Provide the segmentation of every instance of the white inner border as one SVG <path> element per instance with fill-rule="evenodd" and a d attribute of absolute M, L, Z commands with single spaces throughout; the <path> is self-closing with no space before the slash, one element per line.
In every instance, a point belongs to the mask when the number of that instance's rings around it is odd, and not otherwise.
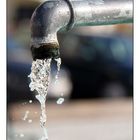
<path fill-rule="evenodd" d="M 2 140 L 6 140 L 6 0 L 2 0 L 0 6 L 0 12 L 1 10 L 0 15 L 1 19 L 0 24 L 0 34 L 1 32 L 0 37 L 0 82 L 1 80 L 0 85 L 0 92 L 1 96 L 0 101 L 0 113 L 1 111 L 0 118 L 0 139 Z"/>
<path fill-rule="evenodd" d="M 140 127 L 139 129 L 140 123 L 140 19 L 139 14 L 140 10 L 139 9 L 140 1 L 138 0 L 134 0 L 134 112 L 135 110 L 134 117 L 134 131 L 135 129 L 134 136 L 134 140 L 140 140 L 140 134 L 139 136 L 140 131 Z M 2 0 L 0 6 L 0 11 L 1 9 L 0 15 L 1 19 L 0 24 L 0 32 L 1 30 L 0 39 L 0 72 L 1 76 L 0 91 L 1 93 L 0 108 L 1 113 L 0 118 L 0 134 L 1 140 L 6 140 L 6 0 Z"/>

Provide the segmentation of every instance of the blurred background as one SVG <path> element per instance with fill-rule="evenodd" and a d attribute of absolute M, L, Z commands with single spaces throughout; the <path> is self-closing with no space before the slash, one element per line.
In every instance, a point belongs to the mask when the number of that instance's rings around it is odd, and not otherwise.
<path fill-rule="evenodd" d="M 62 62 L 61 69 L 59 76 L 59 83 L 54 84 L 55 81 L 54 76 L 56 73 L 56 63 L 53 61 L 51 79 L 46 105 L 47 114 L 48 118 L 47 123 L 50 140 L 86 140 L 132 140 L 132 108 L 133 86 L 133 28 L 132 24 L 122 24 L 120 25 L 115 25 L 87 27 L 77 27 L 68 32 L 59 32 L 58 37 Z M 8 0 L 7 3 L 7 124 L 8 127 L 7 132 L 7 140 L 17 140 L 21 139 L 26 140 L 33 140 L 38 139 L 42 134 L 39 124 L 40 105 L 39 104 L 34 97 L 35 93 L 31 92 L 29 88 L 30 79 L 28 77 L 31 71 L 32 56 L 30 50 L 30 19 L 34 9 L 44 0 Z M 56 102 L 59 97 L 64 97 L 66 101 L 61 105 L 57 105 Z M 24 118 L 27 113 L 28 117 L 25 120 Z"/>

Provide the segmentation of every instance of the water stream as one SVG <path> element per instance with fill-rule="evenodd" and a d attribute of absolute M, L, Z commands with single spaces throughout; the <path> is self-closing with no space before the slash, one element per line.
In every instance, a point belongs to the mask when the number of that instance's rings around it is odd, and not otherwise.
<path fill-rule="evenodd" d="M 29 76 L 31 80 L 31 82 L 29 86 L 31 91 L 37 91 L 36 98 L 40 103 L 41 105 L 40 123 L 41 128 L 42 126 L 43 132 L 44 134 L 40 140 L 48 140 L 48 137 L 46 123 L 47 118 L 46 113 L 46 105 L 45 107 L 46 97 L 48 92 L 48 88 L 50 80 L 51 65 L 51 61 L 53 60 L 49 59 L 41 60 L 37 59 L 37 60 L 32 62 L 31 73 Z M 56 81 L 57 82 L 60 69 L 61 63 L 61 58 L 56 59 L 55 60 L 57 63 L 57 73 L 55 77 Z"/>

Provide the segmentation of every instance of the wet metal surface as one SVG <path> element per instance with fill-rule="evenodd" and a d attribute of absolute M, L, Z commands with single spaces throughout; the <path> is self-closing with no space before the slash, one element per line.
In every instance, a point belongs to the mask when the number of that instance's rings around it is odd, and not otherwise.
<path fill-rule="evenodd" d="M 57 31 L 58 31 L 63 28 L 70 28 L 67 26 L 78 26 L 85 25 L 83 26 L 89 25 L 93 25 L 91 26 L 98 25 L 114 24 L 123 23 L 130 23 L 132 22 L 133 12 L 132 14 L 133 9 L 132 0 L 73 0 L 68 2 L 68 0 L 53 0 L 51 1 L 47 1 L 41 4 L 35 11 L 31 19 L 31 43 L 34 47 L 38 47 L 39 44 L 54 43 L 58 43 L 57 36 Z"/>

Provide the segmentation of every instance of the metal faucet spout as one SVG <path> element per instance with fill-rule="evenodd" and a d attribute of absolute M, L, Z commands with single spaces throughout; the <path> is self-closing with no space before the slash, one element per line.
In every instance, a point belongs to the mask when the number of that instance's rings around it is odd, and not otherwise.
<path fill-rule="evenodd" d="M 100 25 L 112 24 L 125 23 L 131 23 L 133 19 L 133 12 L 132 0 L 48 0 L 37 7 L 32 16 L 31 21 L 31 49 L 34 61 L 36 59 L 54 58 L 58 58 L 59 56 L 59 44 L 57 38 L 57 33 L 60 29 L 64 29 L 68 30 L 72 28 L 73 26 Z"/>

